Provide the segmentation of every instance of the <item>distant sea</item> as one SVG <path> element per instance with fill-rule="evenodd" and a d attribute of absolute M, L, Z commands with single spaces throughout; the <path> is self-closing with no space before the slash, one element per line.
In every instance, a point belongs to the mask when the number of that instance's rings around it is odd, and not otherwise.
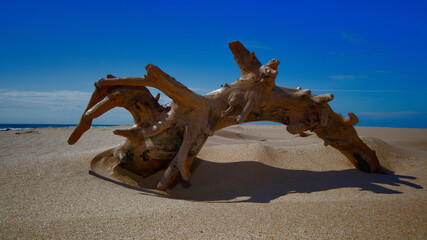
<path fill-rule="evenodd" d="M 50 128 L 67 127 L 73 127 L 78 126 L 75 124 L 0 124 L 0 131 L 13 130 L 32 129 L 39 128 L 52 127 Z M 98 127 L 115 126 L 119 126 L 117 125 L 106 125 L 92 124 L 92 127 Z"/>

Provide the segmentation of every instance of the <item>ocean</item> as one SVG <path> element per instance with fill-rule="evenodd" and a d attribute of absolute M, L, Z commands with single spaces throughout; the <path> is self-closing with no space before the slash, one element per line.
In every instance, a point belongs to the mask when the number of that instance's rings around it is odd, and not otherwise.
<path fill-rule="evenodd" d="M 0 131 L 13 130 L 31 129 L 40 128 L 50 127 L 54 128 L 63 127 L 73 127 L 78 126 L 75 124 L 0 124 Z M 92 124 L 92 127 L 98 127 L 115 126 L 119 126 L 117 125 L 108 125 Z"/>

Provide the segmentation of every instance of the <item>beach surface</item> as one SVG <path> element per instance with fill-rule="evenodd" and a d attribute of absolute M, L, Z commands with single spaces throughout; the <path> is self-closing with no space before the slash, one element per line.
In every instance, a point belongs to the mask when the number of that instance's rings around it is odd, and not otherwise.
<path fill-rule="evenodd" d="M 325 147 L 322 140 L 313 135 L 303 137 L 287 133 L 285 126 L 273 125 L 240 125 L 223 129 L 210 137 L 194 162 L 193 175 L 190 182 L 179 181 L 165 193 L 154 189 L 163 171 L 145 179 L 144 188 L 134 186 L 125 180 L 113 176 L 107 165 L 90 163 L 97 154 L 124 142 L 124 138 L 114 135 L 112 131 L 123 127 L 93 127 L 73 146 L 67 145 L 67 140 L 74 128 L 46 128 L 0 132 L 0 239 L 307 239 L 427 239 L 427 129 L 408 129 L 361 127 L 356 128 L 362 139 L 377 152 L 378 158 L 389 174 L 369 174 L 356 170 L 344 156 L 331 147 Z"/>

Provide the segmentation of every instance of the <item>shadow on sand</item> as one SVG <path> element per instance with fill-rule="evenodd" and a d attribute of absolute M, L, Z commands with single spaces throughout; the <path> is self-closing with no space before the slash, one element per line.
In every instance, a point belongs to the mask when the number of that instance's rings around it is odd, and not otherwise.
<path fill-rule="evenodd" d="M 166 193 L 153 189 L 156 187 L 151 184 L 149 186 L 144 184 L 144 178 L 135 180 L 140 183 L 140 187 L 133 186 L 98 174 L 92 171 L 88 172 L 92 175 L 119 185 L 139 191 L 145 195 L 177 199 L 182 199 L 196 201 L 209 201 L 246 202 L 267 203 L 275 199 L 288 194 L 297 193 L 309 193 L 344 188 L 357 188 L 363 191 L 368 191 L 380 194 L 401 194 L 402 192 L 385 187 L 384 185 L 395 186 L 405 185 L 417 189 L 423 189 L 418 185 L 404 180 L 415 180 L 417 178 L 409 176 L 396 175 L 389 171 L 389 174 L 369 174 L 353 169 L 330 171 L 321 171 L 295 170 L 283 169 L 269 166 L 259 162 L 250 161 L 226 163 L 217 163 L 208 161 L 201 159 L 196 159 L 193 164 L 193 176 L 190 184 L 179 179 Z M 162 173 L 154 175 L 154 179 L 150 179 L 150 182 L 159 182 Z M 245 197 L 245 200 L 241 200 L 229 201 L 241 197 Z"/>

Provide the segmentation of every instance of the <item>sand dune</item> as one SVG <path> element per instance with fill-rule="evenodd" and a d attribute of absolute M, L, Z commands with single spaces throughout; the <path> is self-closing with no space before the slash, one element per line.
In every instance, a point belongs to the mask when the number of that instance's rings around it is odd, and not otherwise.
<path fill-rule="evenodd" d="M 73 129 L 69 128 L 52 129 L 47 128 L 23 134 L 19 131 L 0 132 L 1 190 L 1 219 L 0 238 L 70 238 L 147 239 L 230 238 L 234 239 L 337 238 L 424 239 L 427 233 L 426 185 L 427 129 L 357 128 L 364 141 L 377 152 L 380 161 L 390 174 L 367 174 L 354 169 L 345 157 L 333 148 L 323 146 L 323 142 L 314 135 L 303 137 L 288 134 L 283 126 L 244 125 L 231 127 L 220 131 L 210 138 L 194 162 L 191 182 L 178 181 L 167 193 L 154 189 L 163 172 L 147 178 L 142 178 L 115 166 L 114 162 L 102 161 L 96 158 L 97 154 L 121 143 L 123 139 L 112 134 L 114 128 L 94 128 L 87 132 L 75 146 L 68 146 L 65 141 Z"/>

